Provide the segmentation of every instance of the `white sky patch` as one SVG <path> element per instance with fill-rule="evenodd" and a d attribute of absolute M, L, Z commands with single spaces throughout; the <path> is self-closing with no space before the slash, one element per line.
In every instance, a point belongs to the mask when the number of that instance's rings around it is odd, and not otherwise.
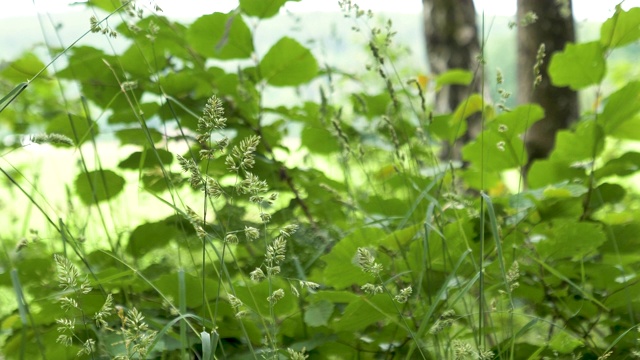
<path fill-rule="evenodd" d="M 156 0 L 157 4 L 163 9 L 166 16 L 181 18 L 195 17 L 201 14 L 216 12 L 227 12 L 237 6 L 237 0 Z M 83 6 L 68 6 L 73 1 L 65 0 L 35 0 L 35 6 L 31 0 L 13 0 L 10 6 L 5 6 L 0 13 L 0 18 L 23 16 L 35 16 L 37 12 L 46 13 L 57 13 L 73 11 Z M 602 21 L 611 16 L 620 0 L 573 0 L 573 7 L 576 20 L 587 20 Z M 422 2 L 418 0 L 353 0 L 353 2 L 359 4 L 362 9 L 377 12 L 418 13 L 422 11 Z M 485 16 L 511 16 L 515 14 L 517 0 L 475 0 L 476 10 L 480 15 L 484 10 Z M 287 10 L 294 12 L 333 12 L 340 11 L 337 0 L 302 0 L 298 2 L 289 2 L 285 5 Z M 625 0 L 622 6 L 625 10 L 634 7 L 640 7 L 640 0 Z M 149 5 L 149 0 L 139 0 L 139 5 Z"/>

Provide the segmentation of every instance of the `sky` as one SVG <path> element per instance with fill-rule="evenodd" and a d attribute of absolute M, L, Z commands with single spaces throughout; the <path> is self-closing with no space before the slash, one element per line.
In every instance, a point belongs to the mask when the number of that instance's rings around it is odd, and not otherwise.
<path fill-rule="evenodd" d="M 171 15 L 182 18 L 195 16 L 216 11 L 225 12 L 237 6 L 238 0 L 158 0 L 154 1 L 164 10 L 165 15 Z M 9 17 L 35 15 L 37 10 L 44 12 L 59 12 L 74 11 L 67 5 L 74 1 L 64 0 L 11 0 L 11 6 L 3 6 L 0 18 Z M 573 0 L 574 15 L 577 21 L 586 20 L 602 21 L 612 15 L 615 7 L 621 0 Z M 351 0 L 366 10 L 370 9 L 376 12 L 391 12 L 414 13 L 421 11 L 421 0 Z M 515 14 L 517 0 L 474 0 L 476 4 L 476 9 L 479 14 L 484 10 L 485 16 L 500 15 L 508 16 Z M 299 2 L 288 2 L 286 8 L 293 12 L 326 11 L 339 11 L 338 0 L 303 0 Z M 626 9 L 636 6 L 640 6 L 640 0 L 625 0 L 622 7 Z M 148 4 L 150 0 L 140 0 L 139 4 Z"/>

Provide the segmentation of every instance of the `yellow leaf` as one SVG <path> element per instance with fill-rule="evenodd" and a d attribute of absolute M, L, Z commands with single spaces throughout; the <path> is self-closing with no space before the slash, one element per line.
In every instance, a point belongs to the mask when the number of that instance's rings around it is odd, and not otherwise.
<path fill-rule="evenodd" d="M 466 100 L 459 104 L 450 120 L 452 125 L 456 125 L 470 116 L 482 110 L 484 105 L 482 97 L 478 94 L 474 93 L 466 99 Z"/>

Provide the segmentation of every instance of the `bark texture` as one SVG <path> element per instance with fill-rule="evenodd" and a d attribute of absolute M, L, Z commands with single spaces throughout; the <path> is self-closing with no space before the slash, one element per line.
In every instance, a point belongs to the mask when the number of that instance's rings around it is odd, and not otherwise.
<path fill-rule="evenodd" d="M 478 57 L 480 50 L 475 8 L 472 0 L 423 0 L 424 30 L 429 65 L 433 73 L 437 75 L 454 68 L 460 68 L 474 72 L 478 67 Z M 447 113 L 453 110 L 472 93 L 481 91 L 481 81 L 474 80 L 472 86 L 445 86 L 436 96 L 435 110 L 439 113 Z M 450 159 L 460 160 L 460 149 L 462 145 L 477 135 L 481 130 L 480 117 L 471 117 L 468 121 L 468 132 L 452 146 L 445 145 L 441 158 Z"/>
<path fill-rule="evenodd" d="M 537 103 L 545 109 L 545 117 L 531 127 L 525 137 L 526 149 L 529 157 L 527 170 L 534 160 L 546 158 L 552 150 L 555 144 L 555 137 L 558 130 L 565 129 L 579 116 L 578 97 L 576 92 L 567 87 L 556 87 L 551 84 L 547 71 L 551 55 L 555 52 L 562 50 L 567 42 L 575 42 L 575 34 L 573 17 L 571 11 L 571 0 L 566 1 L 564 10 L 560 0 L 518 0 L 517 18 L 520 23 L 525 18 L 527 13 L 532 12 L 536 14 L 538 20 L 533 24 L 518 27 L 518 91 L 517 98 L 519 103 Z M 540 72 L 542 79 L 541 83 L 534 88 L 535 75 L 533 70 L 536 62 L 536 57 L 540 44 L 545 44 L 546 54 Z"/>

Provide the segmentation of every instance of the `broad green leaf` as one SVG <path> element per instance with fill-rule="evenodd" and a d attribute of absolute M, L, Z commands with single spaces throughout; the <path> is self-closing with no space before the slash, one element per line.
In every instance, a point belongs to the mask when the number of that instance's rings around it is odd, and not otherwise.
<path fill-rule="evenodd" d="M 327 301 L 336 304 L 346 304 L 350 303 L 359 299 L 359 296 L 355 294 L 349 290 L 341 291 L 328 290 L 324 290 L 310 295 L 309 296 L 310 301 Z"/>
<path fill-rule="evenodd" d="M 272 17 L 277 14 L 278 14 L 279 10 L 288 0 L 240 0 L 240 9 L 246 14 L 250 16 L 254 16 L 260 18 L 268 18 Z"/>
<path fill-rule="evenodd" d="M 600 83 L 604 78 L 606 67 L 603 48 L 598 41 L 578 44 L 568 43 L 562 52 L 554 53 L 551 58 L 548 71 L 553 85 L 558 86 L 568 86 L 574 90 L 579 90 L 591 85 Z"/>
<path fill-rule="evenodd" d="M 621 177 L 631 175 L 640 170 L 640 153 L 634 152 L 627 152 L 618 158 L 610 160 L 601 167 L 595 171 L 595 177 L 598 178 L 613 176 Z"/>
<path fill-rule="evenodd" d="M 620 139 L 640 141 L 640 115 L 636 115 L 636 116 L 623 122 L 607 133 L 609 136 Z"/>
<path fill-rule="evenodd" d="M 603 124 L 606 134 L 611 134 L 615 131 L 617 127 L 634 118 L 640 111 L 640 81 L 634 81 L 629 83 L 612 94 L 607 98 L 605 107 L 599 117 L 599 119 Z M 622 132 L 620 135 L 625 136 Z"/>
<path fill-rule="evenodd" d="M 570 258 L 575 260 L 579 260 L 585 256 L 594 253 L 600 245 L 605 242 L 606 236 L 600 225 L 596 223 L 579 222 L 572 220 L 554 220 L 543 223 L 535 228 L 534 227 L 533 233 L 540 235 L 541 239 L 535 245 L 538 252 L 543 259 L 550 259 L 557 260 Z"/>
<path fill-rule="evenodd" d="M 89 0 L 87 5 L 91 6 L 95 6 L 107 12 L 113 12 L 118 9 L 118 7 L 122 5 L 122 3 L 118 1 L 108 0 Z"/>
<path fill-rule="evenodd" d="M 260 63 L 259 67 L 262 77 L 269 84 L 275 86 L 296 86 L 307 82 L 313 79 L 318 73 L 318 65 L 316 60 L 310 51 L 295 40 L 288 37 L 284 37 L 271 47 Z"/>
<path fill-rule="evenodd" d="M 361 285 L 365 283 L 373 281 L 370 275 L 365 273 L 355 262 L 358 247 L 373 248 L 386 236 L 384 231 L 378 228 L 363 228 L 353 232 L 352 234 L 342 239 L 331 249 L 330 253 L 320 257 L 326 264 L 324 271 L 324 283 L 337 289 L 342 289 L 355 284 Z"/>
<path fill-rule="evenodd" d="M 145 223 L 135 228 L 131 234 L 126 249 L 128 253 L 138 258 L 155 249 L 161 248 L 168 244 L 170 240 L 174 238 L 178 233 L 177 228 L 163 221 L 157 222 Z"/>
<path fill-rule="evenodd" d="M 103 108 L 129 108 L 130 104 L 125 96 L 122 95 L 121 85 L 114 74 L 116 68 L 120 61 L 116 56 L 108 55 L 98 49 L 87 46 L 77 46 L 72 49 L 69 58 L 69 63 L 68 67 L 58 72 L 58 76 L 65 79 L 70 79 L 79 83 L 82 85 L 82 95 L 88 99 L 93 101 L 99 106 Z M 129 92 L 129 98 L 133 97 L 138 98 L 142 95 L 143 90 L 142 85 Z"/>
<path fill-rule="evenodd" d="M 483 110 L 484 105 L 484 101 L 481 95 L 474 93 L 467 98 L 458 105 L 452 116 L 450 120 L 452 126 L 459 126 L 460 122 L 462 122 L 472 115 Z"/>
<path fill-rule="evenodd" d="M 451 69 L 437 76 L 436 81 L 436 91 L 440 91 L 443 86 L 448 85 L 468 85 L 472 83 L 473 77 L 473 73 L 470 71 L 462 69 Z"/>
<path fill-rule="evenodd" d="M 585 186 L 564 181 L 559 183 L 549 184 L 548 186 L 537 188 L 532 188 L 521 192 L 510 197 L 509 202 L 510 206 L 519 209 L 534 207 L 537 202 L 547 199 L 568 198 L 566 197 L 576 198 L 586 194 L 588 190 Z"/>
<path fill-rule="evenodd" d="M 600 42 L 604 47 L 613 48 L 625 45 L 637 41 L 640 37 L 640 8 L 633 8 L 628 11 L 624 11 L 619 7 L 617 7 L 615 14 L 603 23 L 600 30 Z"/>
<path fill-rule="evenodd" d="M 386 198 L 379 195 L 370 195 L 367 199 L 360 202 L 361 207 L 370 214 L 379 214 L 385 217 L 400 217 L 405 215 L 408 209 L 408 205 L 406 201 L 393 197 Z"/>
<path fill-rule="evenodd" d="M 581 179 L 585 177 L 585 169 L 571 167 L 569 162 L 549 160 L 549 159 L 534 161 L 527 174 L 528 184 L 531 189 L 540 188 L 548 185 L 562 182 L 568 180 Z"/>
<path fill-rule="evenodd" d="M 340 319 L 330 325 L 336 331 L 354 332 L 360 329 L 364 329 L 369 325 L 382 320 L 388 317 L 395 318 L 397 315 L 393 302 L 386 294 L 379 294 L 370 298 L 362 297 L 358 300 L 351 303 L 346 307 Z"/>
<path fill-rule="evenodd" d="M 424 226 L 422 223 L 398 230 L 388 235 L 383 239 L 381 240 L 380 245 L 384 246 L 387 248 L 392 249 L 399 250 L 411 242 Z"/>
<path fill-rule="evenodd" d="M 467 129 L 467 125 L 466 121 L 454 123 L 453 119 L 453 115 L 449 114 L 443 115 L 434 116 L 433 120 L 429 126 L 429 131 L 440 139 L 452 143 L 457 139 L 464 135 Z"/>
<path fill-rule="evenodd" d="M 87 119 L 83 117 L 71 114 L 62 113 L 57 116 L 47 125 L 46 132 L 50 134 L 55 133 L 64 135 L 73 140 L 78 145 L 90 140 L 97 135 L 99 131 L 97 123 L 89 123 Z"/>
<path fill-rule="evenodd" d="M 508 112 L 504 112 L 497 116 L 490 124 L 489 128 L 497 132 L 503 133 L 505 137 L 510 139 L 523 133 L 528 129 L 536 122 L 540 120 L 544 117 L 544 109 L 540 106 L 536 104 L 525 104 L 517 107 Z"/>
<path fill-rule="evenodd" d="M 240 59 L 249 58 L 254 51 L 253 41 L 251 31 L 245 23 L 240 14 L 234 13 L 227 14 L 219 13 L 215 13 L 202 16 L 191 24 L 187 31 L 186 38 L 190 45 L 197 51 L 206 56 L 225 60 L 232 59 Z"/>
<path fill-rule="evenodd" d="M 391 103 L 391 98 L 387 91 L 376 95 L 360 94 L 352 94 L 352 100 L 353 106 L 355 111 L 366 116 L 370 119 L 372 119 L 378 116 L 384 115 L 388 113 L 388 108 Z"/>
<path fill-rule="evenodd" d="M 119 124 L 134 123 L 138 123 L 138 119 L 129 106 L 124 108 L 116 108 L 108 119 L 108 124 Z M 159 109 L 159 105 L 153 101 L 149 103 L 141 103 L 139 106 L 139 110 L 142 116 L 146 119 L 148 119 L 155 115 Z"/>
<path fill-rule="evenodd" d="M 571 336 L 568 332 L 564 331 L 557 331 L 549 343 L 549 347 L 555 351 L 563 354 L 567 354 L 584 345 L 583 341 L 581 339 Z"/>
<path fill-rule="evenodd" d="M 306 126 L 302 129 L 301 136 L 301 146 L 303 146 L 312 152 L 316 154 L 329 155 L 327 154 L 337 153 L 341 149 L 340 145 L 334 135 L 324 128 L 317 128 L 310 126 Z"/>
<path fill-rule="evenodd" d="M 517 168 L 526 164 L 527 158 L 522 141 L 519 137 L 507 138 L 501 133 L 491 130 L 486 130 L 474 140 L 466 144 L 462 150 L 463 158 L 472 163 L 474 168 L 481 169 L 488 172 L 500 171 L 513 168 Z"/>
<path fill-rule="evenodd" d="M 141 152 L 135 152 L 131 153 L 129 157 L 118 164 L 118 167 L 125 169 L 131 169 L 135 170 L 140 169 L 146 169 L 153 168 L 159 165 L 158 162 L 158 157 L 159 157 L 162 162 L 165 166 L 172 163 L 173 159 L 173 154 L 170 152 L 163 149 L 156 149 L 153 151 L 146 149 Z M 158 156 L 154 152 L 157 152 Z"/>
<path fill-rule="evenodd" d="M 304 316 L 304 320 L 306 324 L 312 327 L 326 326 L 333 312 L 334 308 L 334 304 L 328 301 L 324 300 L 322 301 L 316 302 L 309 305 L 305 312 Z"/>
<path fill-rule="evenodd" d="M 621 186 L 617 184 L 604 183 L 601 184 L 593 190 L 593 193 L 590 199 L 589 208 L 591 211 L 595 210 L 608 203 L 612 204 L 617 203 L 623 200 L 626 194 L 625 189 Z"/>
<path fill-rule="evenodd" d="M 34 54 L 30 52 L 25 53 L 19 58 L 3 66 L 0 72 L 0 76 L 8 81 L 19 83 L 32 80 L 35 75 L 45 67 L 45 64 Z M 41 74 L 43 75 L 47 75 L 46 71 Z"/>
<path fill-rule="evenodd" d="M 157 143 L 163 139 L 163 135 L 157 130 L 153 128 L 148 128 L 148 134 L 143 129 L 137 128 L 130 128 L 128 129 L 122 129 L 115 132 L 116 137 L 119 139 L 122 145 L 131 145 L 148 146 L 150 145 L 147 136 L 149 136 L 153 143 Z"/>
<path fill-rule="evenodd" d="M 76 192 L 84 204 L 89 205 L 111 199 L 120 193 L 124 188 L 125 180 L 121 176 L 110 170 L 96 170 L 85 173 L 81 173 L 77 175 L 75 182 Z"/>
<path fill-rule="evenodd" d="M 186 304 L 188 308 L 196 308 L 202 305 L 202 278 L 193 274 L 185 274 Z M 180 299 L 179 286 L 179 281 L 177 272 L 173 272 L 160 275 L 160 277 L 153 282 L 156 288 L 164 295 L 176 302 Z M 216 299 L 218 292 L 218 282 L 211 277 L 207 277 L 205 280 L 205 294 L 207 299 L 210 300 Z M 157 236 L 163 236 L 160 232 Z M 162 241 L 162 239 L 157 238 L 156 240 Z"/>
<path fill-rule="evenodd" d="M 429 126 L 429 130 L 443 140 L 453 143 L 455 140 L 464 135 L 467 129 L 467 118 L 472 115 L 483 110 L 484 103 L 482 97 L 478 94 L 472 94 L 458 105 L 455 111 L 450 115 L 442 115 L 434 117 L 433 120 Z"/>
<path fill-rule="evenodd" d="M 249 287 L 245 286 L 235 286 L 236 297 L 240 299 L 248 309 L 252 310 L 259 314 L 268 314 L 270 311 L 270 304 L 267 299 L 272 293 L 278 289 L 283 289 L 286 295 L 274 305 L 275 313 L 281 315 L 289 315 L 293 313 L 299 313 L 298 305 L 298 299 L 291 293 L 289 284 L 279 279 L 272 279 L 270 285 L 268 281 L 264 281 L 257 284 L 251 283 Z"/>
<path fill-rule="evenodd" d="M 604 148 L 604 136 L 602 128 L 595 121 L 581 121 L 578 125 L 575 131 L 567 130 L 559 131 L 556 136 L 556 141 L 555 148 L 550 156 L 550 160 L 562 162 L 573 163 L 586 160 L 591 159 L 601 153 Z"/>

